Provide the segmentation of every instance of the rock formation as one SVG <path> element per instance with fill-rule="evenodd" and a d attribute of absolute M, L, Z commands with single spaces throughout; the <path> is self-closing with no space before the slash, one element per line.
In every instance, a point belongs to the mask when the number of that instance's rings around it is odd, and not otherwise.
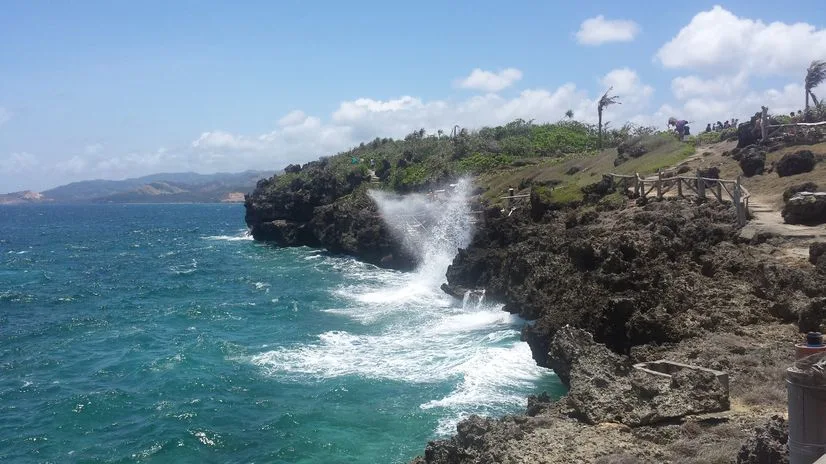
<path fill-rule="evenodd" d="M 782 213 L 785 222 L 791 224 L 799 224 L 812 226 L 826 223 L 826 192 L 798 192 L 785 203 Z"/>
<path fill-rule="evenodd" d="M 787 445 L 788 439 L 788 424 L 785 419 L 779 416 L 773 416 L 764 426 L 756 428 L 754 434 L 742 447 L 737 456 L 737 464 L 786 464 L 789 462 Z"/>
<path fill-rule="evenodd" d="M 764 149 L 755 145 L 753 145 L 739 153 L 739 164 L 744 176 L 747 177 L 763 174 L 765 168 L 766 154 Z"/>
<path fill-rule="evenodd" d="M 343 178 L 327 166 L 326 161 L 316 161 L 300 167 L 293 165 L 288 167 L 289 176 L 277 177 L 259 182 L 255 190 L 245 198 L 246 222 L 256 240 L 269 241 L 281 246 L 304 246 L 323 247 L 332 252 L 352 255 L 364 261 L 385 267 L 401 269 L 408 269 L 414 266 L 415 258 L 405 251 L 381 219 L 374 203 L 366 194 L 366 184 L 370 175 L 362 169 L 354 168 Z"/>
<path fill-rule="evenodd" d="M 446 291 L 460 297 L 467 289 L 484 288 L 488 298 L 504 302 L 506 310 L 536 321 L 523 332 L 539 365 L 548 366 L 549 344 L 556 331 L 568 324 L 584 329 L 615 352 L 626 353 L 633 346 L 651 343 L 675 342 L 711 330 L 735 330 L 743 325 L 774 319 L 770 306 L 795 307 L 799 291 L 813 297 L 826 291 L 807 273 L 798 269 L 779 270 L 756 257 L 748 245 L 736 243 L 737 230 L 734 209 L 712 202 L 696 206 L 674 200 L 650 203 L 642 207 L 604 211 L 587 208 L 564 212 L 541 207 L 541 199 L 537 197 L 530 211 L 516 211 L 509 217 L 490 217 L 468 247 L 459 251 L 447 273 Z M 788 322 L 798 322 L 791 309 L 786 314 Z"/>
<path fill-rule="evenodd" d="M 775 169 L 779 177 L 784 177 L 812 171 L 815 165 L 815 159 L 813 153 L 808 150 L 801 150 L 794 153 L 784 155 L 776 164 Z"/>

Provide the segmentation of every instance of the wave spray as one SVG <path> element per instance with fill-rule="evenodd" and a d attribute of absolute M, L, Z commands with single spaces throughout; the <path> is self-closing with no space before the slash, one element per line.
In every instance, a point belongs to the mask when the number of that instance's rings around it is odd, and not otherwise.
<path fill-rule="evenodd" d="M 435 435 L 452 434 L 459 419 L 473 413 L 498 415 L 524 408 L 525 396 L 535 392 L 537 384 L 551 374 L 535 365 L 528 346 L 519 340 L 519 330 L 524 321 L 501 310 L 501 305 L 486 303 L 483 292 L 469 295 L 463 304 L 439 290 L 447 269 L 458 249 L 467 246 L 473 234 L 473 222 L 468 200 L 472 183 L 463 180 L 451 187 L 432 194 L 395 195 L 382 192 L 370 193 L 395 236 L 421 261 L 416 271 L 408 273 L 380 269 L 351 259 L 326 257 L 317 265 L 335 267 L 346 276 L 345 283 L 331 290 L 341 305 L 323 311 L 343 318 L 342 328 L 320 333 L 312 343 L 280 348 L 254 356 L 251 361 L 271 375 L 309 382 L 334 378 L 400 382 L 406 385 L 421 385 L 420 413 L 433 418 Z M 360 325 L 359 330 L 348 327 L 354 322 Z"/>

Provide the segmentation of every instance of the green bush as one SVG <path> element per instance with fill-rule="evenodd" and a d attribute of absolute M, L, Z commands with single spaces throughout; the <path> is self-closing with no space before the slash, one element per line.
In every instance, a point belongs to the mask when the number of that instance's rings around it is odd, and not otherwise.
<path fill-rule="evenodd" d="M 513 158 L 511 156 L 503 154 L 498 154 L 494 155 L 490 154 L 475 153 L 470 156 L 462 159 L 458 163 L 459 171 L 468 173 L 479 174 L 492 170 L 499 167 L 508 165 L 513 162 Z"/>
<path fill-rule="evenodd" d="M 594 136 L 592 127 L 575 121 L 565 121 L 559 123 L 542 126 L 538 126 L 533 130 L 532 137 L 532 141 L 535 153 L 541 156 L 554 156 L 582 151 L 597 144 Z"/>

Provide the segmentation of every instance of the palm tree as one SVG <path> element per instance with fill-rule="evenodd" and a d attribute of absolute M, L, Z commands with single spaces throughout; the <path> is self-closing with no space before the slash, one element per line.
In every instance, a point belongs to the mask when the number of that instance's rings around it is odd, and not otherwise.
<path fill-rule="evenodd" d="M 572 109 L 570 109 L 565 112 L 565 117 L 569 119 L 571 119 L 574 117 L 574 113 Z"/>
<path fill-rule="evenodd" d="M 809 97 L 811 96 L 816 107 L 820 104 L 811 90 L 826 80 L 826 61 L 816 60 L 809 65 L 805 79 L 805 94 L 806 98 L 805 107 L 805 116 L 808 121 L 810 116 L 809 111 Z"/>
<path fill-rule="evenodd" d="M 612 87 L 609 88 L 603 95 L 598 102 L 598 143 L 600 150 L 602 147 L 602 117 L 604 108 L 613 104 L 622 104 L 618 100 L 619 96 L 609 96 L 609 94 L 612 90 Z"/>

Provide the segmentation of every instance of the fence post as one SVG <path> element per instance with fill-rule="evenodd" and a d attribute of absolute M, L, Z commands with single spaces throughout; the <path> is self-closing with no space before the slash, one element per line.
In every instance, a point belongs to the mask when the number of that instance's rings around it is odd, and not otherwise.
<path fill-rule="evenodd" d="M 637 198 L 640 196 L 639 193 L 639 178 L 637 173 L 634 173 L 633 183 L 634 189 L 634 197 Z"/>
<path fill-rule="evenodd" d="M 768 109 L 766 106 L 762 106 L 761 121 L 761 138 L 763 145 L 768 142 L 767 130 L 768 132 L 768 119 L 767 115 Z"/>
<path fill-rule="evenodd" d="M 705 199 L 705 182 L 702 177 L 699 168 L 696 173 L 697 181 L 697 192 L 699 197 L 703 199 Z"/>
<path fill-rule="evenodd" d="M 510 187 L 508 190 L 508 206 L 509 210 L 512 209 L 513 205 L 514 188 Z"/>
<path fill-rule="evenodd" d="M 722 183 L 718 181 L 716 185 L 715 194 L 716 197 L 719 202 L 722 202 Z"/>
<path fill-rule="evenodd" d="M 678 176 L 677 178 L 676 176 L 677 188 L 677 193 L 678 197 L 682 198 L 683 196 L 682 184 L 683 180 Z"/>
<path fill-rule="evenodd" d="M 662 199 L 663 195 L 662 188 L 662 171 L 658 172 L 658 177 L 656 186 L 657 190 L 657 197 L 658 199 Z"/>
<path fill-rule="evenodd" d="M 736 207 L 737 219 L 738 223 L 741 227 L 745 225 L 746 221 L 746 207 L 742 198 L 741 179 L 739 175 L 736 180 L 735 185 L 733 191 L 733 199 L 735 203 Z"/>

